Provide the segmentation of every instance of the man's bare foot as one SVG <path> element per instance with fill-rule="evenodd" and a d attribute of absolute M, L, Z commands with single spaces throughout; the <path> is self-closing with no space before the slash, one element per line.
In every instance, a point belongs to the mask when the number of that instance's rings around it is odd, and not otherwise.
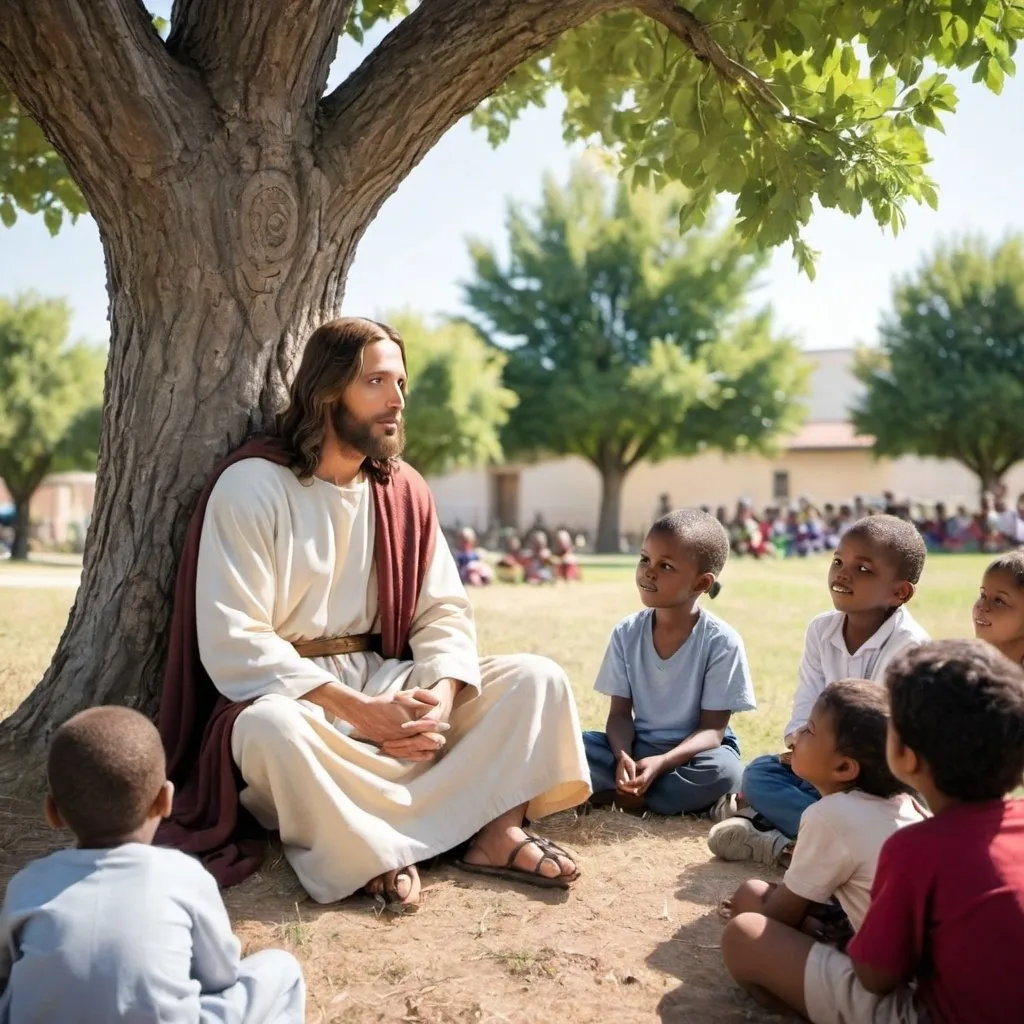
<path fill-rule="evenodd" d="M 567 882 L 574 881 L 580 874 L 576 864 L 560 847 L 541 837 L 532 837 L 519 826 L 505 825 L 499 819 L 483 829 L 476 837 L 462 859 L 465 864 L 497 868 L 510 867 L 526 875 L 537 875 L 552 879 L 561 878 Z M 508 860 L 517 846 L 520 846 L 510 866 Z"/>
<path fill-rule="evenodd" d="M 420 877 L 416 867 L 413 865 L 388 872 L 373 879 L 366 886 L 366 891 L 372 896 L 381 895 L 387 904 L 402 907 L 404 912 L 412 912 L 419 908 L 421 889 Z"/>

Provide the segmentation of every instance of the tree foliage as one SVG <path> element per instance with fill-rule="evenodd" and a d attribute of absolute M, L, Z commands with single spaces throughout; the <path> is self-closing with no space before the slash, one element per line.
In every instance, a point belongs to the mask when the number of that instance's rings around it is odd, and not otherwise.
<path fill-rule="evenodd" d="M 974 236 L 940 246 L 918 271 L 896 285 L 892 313 L 882 322 L 880 347 L 860 352 L 856 373 L 867 389 L 853 419 L 859 431 L 876 436 L 876 453 L 896 456 L 906 454 L 955 459 L 978 475 L 982 490 L 991 489 L 1009 469 L 1024 457 L 1024 236 L 1016 235 L 994 245 Z"/>
<path fill-rule="evenodd" d="M 880 224 L 897 232 L 904 222 L 903 204 L 909 198 L 936 206 L 935 186 L 924 170 L 928 159 L 922 128 L 942 129 L 941 116 L 956 109 L 957 96 L 943 69 L 974 67 L 974 79 L 1000 93 L 1005 75 L 1015 73 L 1013 55 L 1024 30 L 1024 8 L 1001 0 L 952 0 L 947 4 L 895 4 L 885 0 L 840 4 L 827 0 L 698 0 L 681 7 L 669 0 L 641 0 L 632 12 L 612 12 L 565 35 L 550 54 L 520 67 L 505 88 L 475 113 L 494 141 L 504 138 L 514 117 L 530 104 L 542 104 L 548 89 L 558 84 L 566 93 L 565 135 L 570 139 L 598 139 L 618 152 L 633 181 L 641 185 L 677 180 L 693 190 L 681 222 L 700 224 L 721 192 L 737 196 L 739 233 L 766 246 L 789 241 L 802 268 L 813 275 L 814 254 L 799 237 L 812 212 L 812 200 L 855 216 L 867 207 Z"/>
<path fill-rule="evenodd" d="M 798 423 L 807 374 L 795 345 L 772 332 L 769 310 L 749 311 L 748 301 L 762 261 L 731 227 L 694 229 L 680 237 L 677 217 L 686 197 L 681 189 L 633 191 L 580 164 L 564 189 L 548 178 L 540 206 L 533 212 L 512 204 L 509 211 L 507 257 L 480 243 L 473 245 L 474 276 L 465 296 L 486 336 L 509 352 L 504 381 L 521 397 L 503 436 L 510 452 L 576 454 L 590 461 L 602 475 L 604 494 L 599 535 L 603 549 L 618 546 L 618 491 L 626 474 L 640 461 L 692 453 L 707 447 L 728 451 L 761 449 Z"/>
<path fill-rule="evenodd" d="M 432 329 L 412 313 L 400 313 L 388 321 L 399 330 L 406 344 L 409 373 L 409 403 L 406 410 L 407 438 L 406 459 L 424 474 L 433 474 L 500 461 L 502 455 L 500 432 L 517 400 L 515 394 L 501 385 L 504 355 L 488 347 L 472 328 L 465 324 L 447 323 Z"/>
<path fill-rule="evenodd" d="M 639 0 L 622 9 L 608 0 L 594 0 L 591 18 L 559 37 L 551 49 L 521 64 L 473 116 L 495 143 L 505 139 L 515 118 L 529 105 L 543 105 L 551 89 L 561 88 L 567 100 L 565 138 L 597 140 L 615 151 L 635 185 L 682 182 L 692 193 L 679 215 L 683 226 L 703 222 L 719 193 L 736 195 L 741 236 L 770 247 L 789 240 L 801 268 L 813 275 L 814 254 L 799 235 L 811 216 L 813 200 L 855 216 L 867 207 L 881 224 L 899 230 L 907 198 L 936 206 L 936 188 L 924 170 L 928 157 L 922 129 L 942 129 L 942 116 L 956 108 L 957 96 L 944 70 L 974 68 L 974 80 L 999 93 L 1006 75 L 1014 73 L 1016 44 L 1024 35 L 1024 9 L 1008 0 L 952 0 L 946 5 L 879 0 L 839 4 L 827 0 L 694 0 L 684 8 L 671 0 Z M 9 94 L 0 89 L 0 220 L 12 224 L 16 208 L 43 213 L 52 232 L 60 228 L 62 208 L 77 217 L 85 205 L 63 164 Z M 362 0 L 346 7 L 343 32 L 360 42 L 373 25 L 408 15 L 405 0 Z"/>
<path fill-rule="evenodd" d="M 105 359 L 102 353 L 84 343 L 66 345 L 70 315 L 66 302 L 25 294 L 11 301 L 0 299 L 0 475 L 21 514 L 21 527 L 15 541 L 15 555 L 25 553 L 24 518 L 30 498 L 50 471 L 94 466 L 98 449 Z"/>

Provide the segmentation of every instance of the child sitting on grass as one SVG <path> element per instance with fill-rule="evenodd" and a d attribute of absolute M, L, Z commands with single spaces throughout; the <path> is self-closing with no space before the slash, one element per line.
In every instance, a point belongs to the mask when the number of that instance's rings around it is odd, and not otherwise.
<path fill-rule="evenodd" d="M 1020 664 L 1024 664 L 1024 551 L 1016 550 L 999 557 L 988 566 L 983 578 L 979 596 L 973 608 L 973 616 L 975 636 L 990 643 L 1005 656 Z"/>
<path fill-rule="evenodd" d="M 736 792 L 742 771 L 738 743 L 729 726 L 731 713 L 755 708 L 755 698 L 742 640 L 730 626 L 697 605 L 704 593 L 714 595 L 729 552 L 729 539 L 723 526 L 712 515 L 690 508 L 665 515 L 654 523 L 643 543 L 635 580 L 644 609 L 622 621 L 613 631 L 594 689 L 612 698 L 605 732 L 587 731 L 583 737 L 596 804 L 615 802 L 622 807 L 671 815 L 704 811 Z"/>
<path fill-rule="evenodd" d="M 877 867 L 869 911 L 845 954 L 759 913 L 741 913 L 725 929 L 721 948 L 732 977 L 765 1005 L 794 1011 L 819 1024 L 1004 1024 L 1024 1008 L 1024 971 L 1020 968 L 1024 940 L 1024 801 L 1007 799 L 1024 777 L 1024 671 L 988 644 L 976 641 L 936 641 L 906 652 L 890 666 L 887 678 L 891 708 L 887 752 L 893 774 L 924 797 L 935 816 L 897 831 L 885 844 Z"/>
<path fill-rule="evenodd" d="M 77 845 L 30 863 L 10 881 L 0 916 L 0 1020 L 5 1024 L 87 1024 L 116 1021 L 179 1024 L 303 1024 L 305 993 L 300 964 L 284 950 L 265 950 L 240 961 L 240 950 L 214 879 L 198 861 L 180 852 L 150 846 L 159 823 L 171 810 L 173 786 L 166 778 L 164 750 L 156 728 L 142 715 L 125 707 L 97 707 L 76 715 L 55 732 L 49 751 L 45 817 L 53 828 L 67 827 L 76 835 Z"/>
<path fill-rule="evenodd" d="M 886 759 L 888 703 L 884 689 L 867 680 L 846 680 L 828 685 L 812 708 L 809 719 L 794 735 L 791 766 L 795 775 L 814 786 L 822 798 L 804 811 L 792 860 L 780 885 L 754 880 L 746 881 L 725 906 L 729 917 L 749 910 L 794 928 L 817 928 L 815 919 L 828 912 L 824 907 L 835 897 L 855 932 L 866 915 L 879 855 L 884 842 L 900 828 L 923 820 L 927 816 L 889 769 Z"/>
<path fill-rule="evenodd" d="M 891 515 L 874 515 L 859 520 L 843 535 L 829 568 L 827 582 L 834 609 L 813 619 L 807 631 L 792 714 L 784 734 L 786 748 L 792 748 L 795 733 L 806 722 L 817 699 L 829 683 L 850 677 L 881 683 L 887 666 L 900 651 L 928 640 L 928 635 L 906 610 L 922 572 L 926 556 L 925 543 L 913 524 Z M 751 860 L 772 865 L 784 863 L 797 832 L 803 812 L 820 797 L 815 787 L 792 772 L 788 753 L 758 757 L 745 769 L 741 789 L 746 809 L 711 828 L 708 842 L 713 853 L 723 860 Z"/>

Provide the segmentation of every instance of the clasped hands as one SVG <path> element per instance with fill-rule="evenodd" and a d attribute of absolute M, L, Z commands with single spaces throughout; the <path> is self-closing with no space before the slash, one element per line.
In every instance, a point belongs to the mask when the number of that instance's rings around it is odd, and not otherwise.
<path fill-rule="evenodd" d="M 616 770 L 616 787 L 617 791 L 638 797 L 642 796 L 656 779 L 665 771 L 666 766 L 663 756 L 653 755 L 634 761 L 628 752 L 622 751 L 618 756 Z"/>
<path fill-rule="evenodd" d="M 432 690 L 418 688 L 411 690 L 377 696 L 362 701 L 350 711 L 348 717 L 358 736 L 379 746 L 381 753 L 402 760 L 424 762 L 433 760 L 441 754 L 446 743 L 445 733 L 450 729 L 451 702 Z"/>

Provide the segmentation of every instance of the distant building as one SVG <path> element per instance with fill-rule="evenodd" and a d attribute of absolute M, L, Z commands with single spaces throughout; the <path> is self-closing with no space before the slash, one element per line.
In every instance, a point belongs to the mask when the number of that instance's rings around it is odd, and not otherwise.
<path fill-rule="evenodd" d="M 95 472 L 73 472 L 54 473 L 45 478 L 30 500 L 31 536 L 45 544 L 61 545 L 68 544 L 81 548 L 92 510 L 95 490 Z M 0 509 L 11 506 L 11 497 L 0 479 Z"/>
<path fill-rule="evenodd" d="M 641 536 L 659 510 L 661 495 L 667 494 L 672 507 L 726 505 L 731 512 L 740 496 L 749 498 L 757 509 L 788 505 L 806 494 L 817 503 L 850 503 L 856 495 L 876 500 L 889 490 L 901 499 L 929 503 L 938 500 L 975 507 L 979 497 L 976 477 L 955 461 L 917 458 L 875 459 L 872 437 L 857 436 L 847 417 L 862 388 L 852 373 L 853 349 L 806 351 L 812 366 L 807 423 L 794 435 L 780 442 L 778 456 L 705 454 L 637 465 L 625 480 L 620 530 L 626 535 Z M 583 459 L 572 457 L 457 472 L 429 479 L 444 523 L 472 526 L 481 532 L 494 524 L 526 529 L 539 517 L 549 527 L 561 525 L 592 534 L 596 529 L 600 498 L 600 478 L 596 469 Z M 1024 490 L 1024 466 L 1019 466 L 1006 477 L 1011 496 Z"/>

